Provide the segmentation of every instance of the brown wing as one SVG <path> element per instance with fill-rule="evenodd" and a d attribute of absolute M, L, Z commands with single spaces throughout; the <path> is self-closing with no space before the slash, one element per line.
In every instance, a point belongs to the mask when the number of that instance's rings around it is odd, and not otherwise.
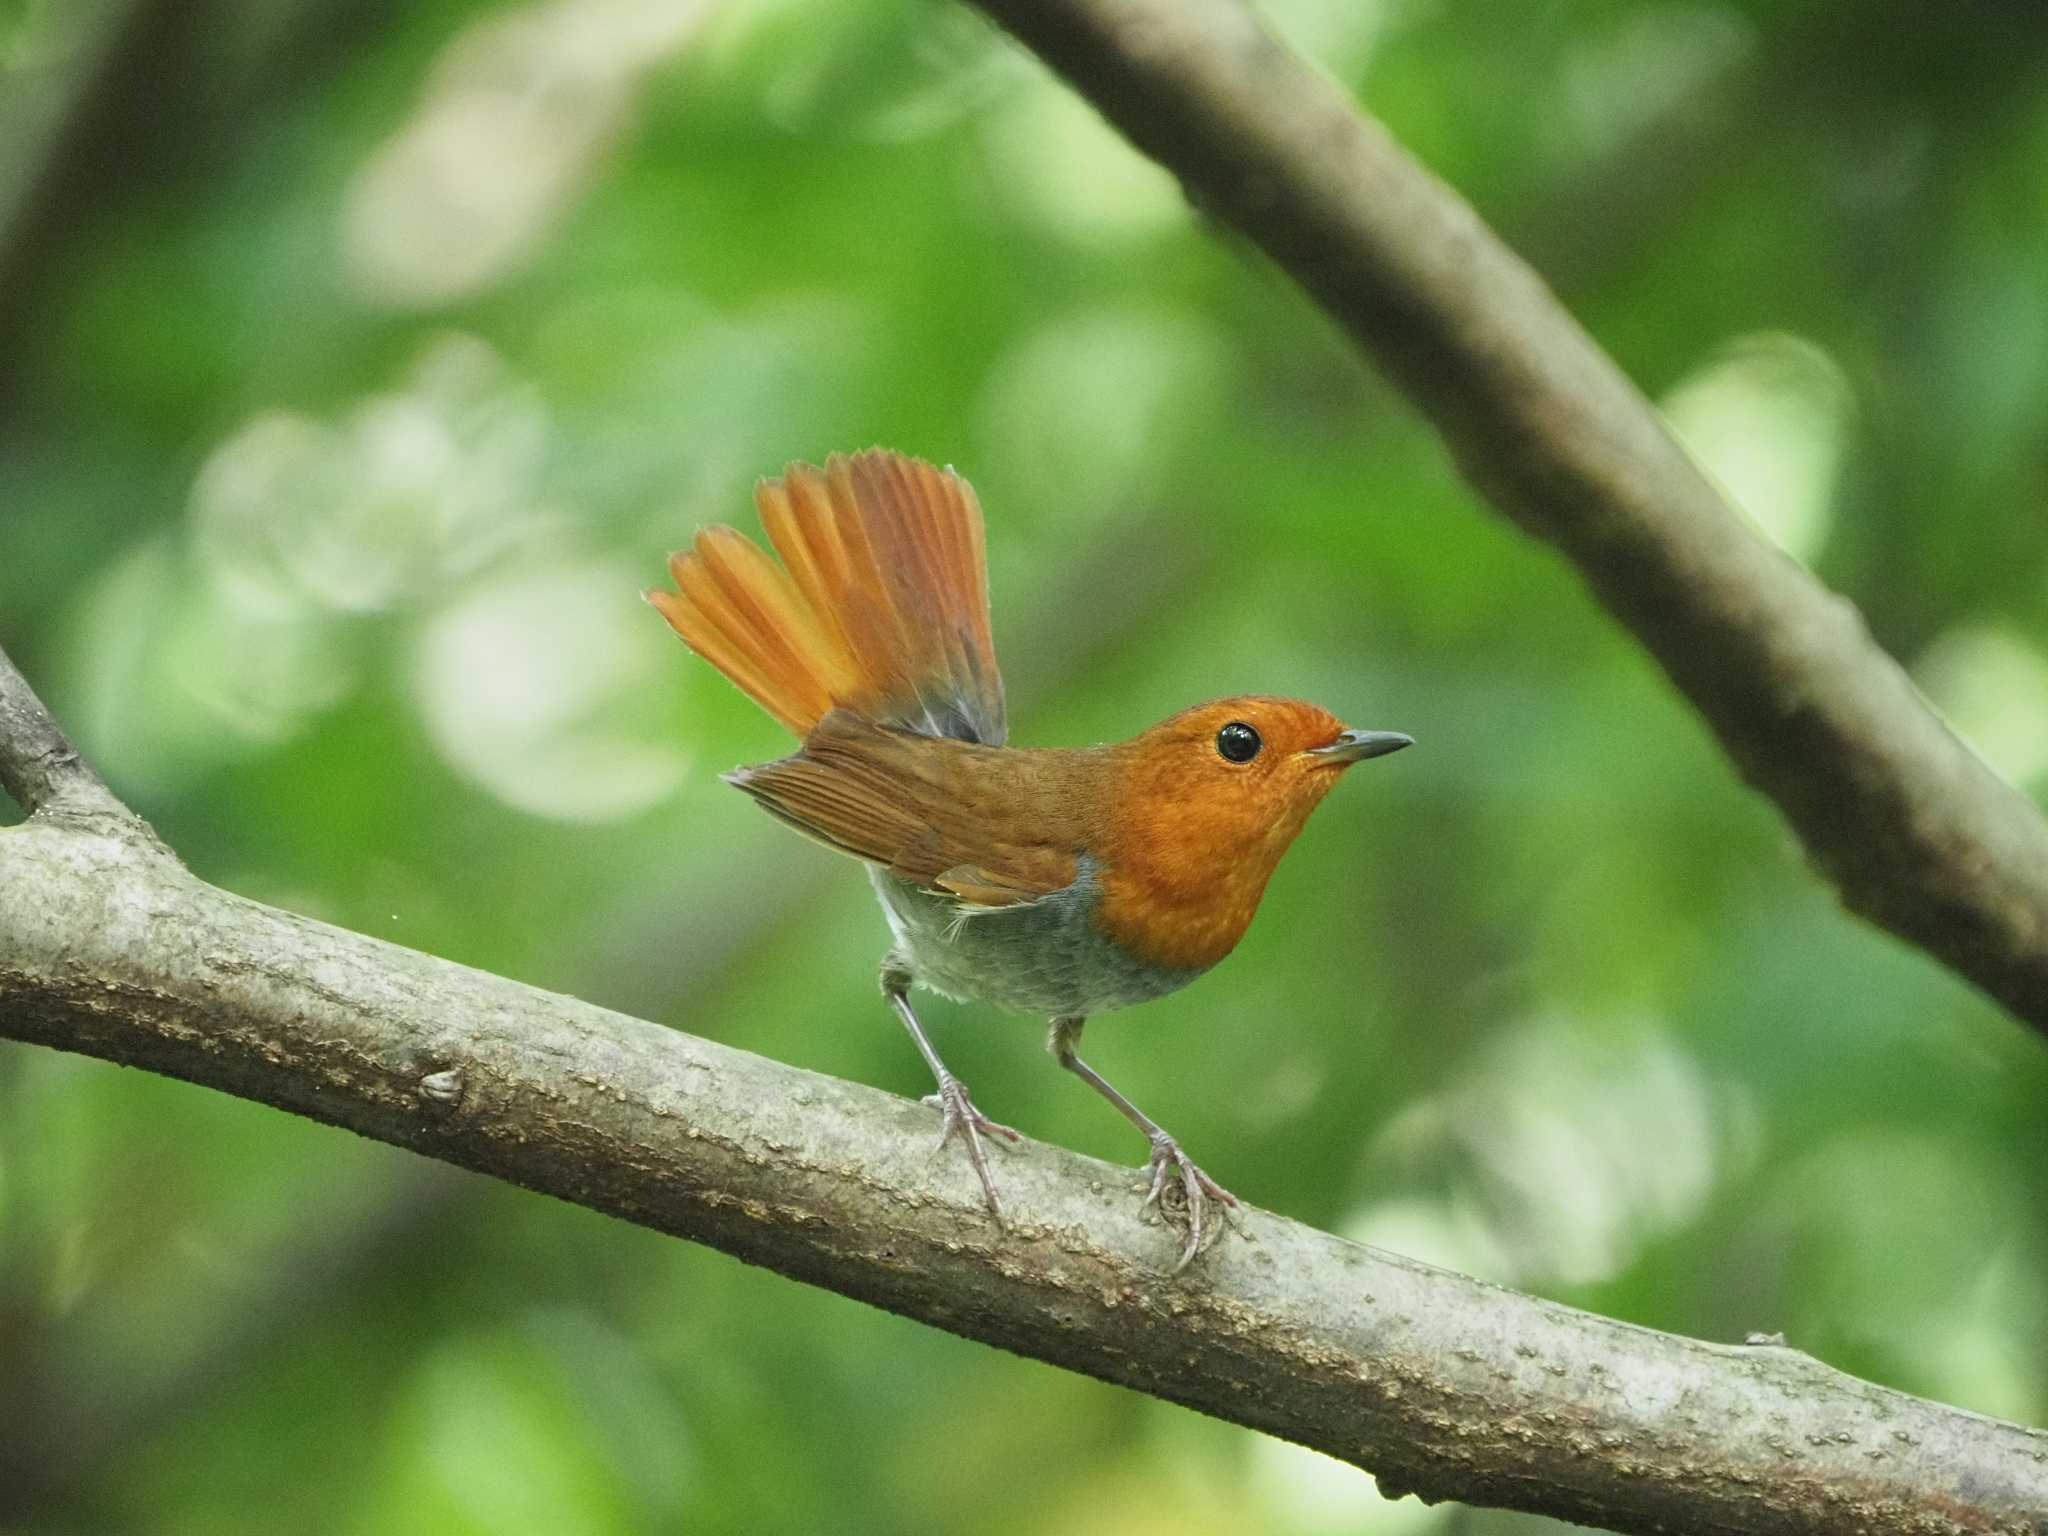
<path fill-rule="evenodd" d="M 757 507 L 781 568 L 737 531 L 720 525 L 700 531 L 692 547 L 669 560 L 677 591 L 649 593 L 649 598 L 683 639 L 801 738 L 835 707 L 924 734 L 999 745 L 1006 731 L 1002 686 L 990 632 L 983 521 L 973 489 L 954 472 L 878 448 L 851 457 L 833 455 L 822 470 L 801 462 L 755 488 Z"/>
<path fill-rule="evenodd" d="M 965 905 L 995 909 L 1036 901 L 1073 883 L 1078 868 L 1070 822 L 1076 810 L 1073 800 L 1021 761 L 1053 756 L 932 739 L 904 730 L 879 727 L 843 709 L 826 715 L 796 755 L 725 775 L 775 816 L 827 846 L 886 868 L 906 881 L 951 894 Z"/>

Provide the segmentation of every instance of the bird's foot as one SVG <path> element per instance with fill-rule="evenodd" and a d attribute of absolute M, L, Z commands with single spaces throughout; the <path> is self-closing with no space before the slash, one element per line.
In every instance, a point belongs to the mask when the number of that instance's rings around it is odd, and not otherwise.
<path fill-rule="evenodd" d="M 1202 1247 L 1205 1233 L 1205 1205 L 1212 1199 L 1233 1210 L 1238 1204 L 1237 1198 L 1214 1181 L 1182 1151 L 1177 1142 L 1165 1132 L 1159 1130 L 1151 1135 L 1150 1188 L 1142 1207 L 1159 1206 L 1163 1213 L 1168 1207 L 1167 1190 L 1178 1191 L 1184 1202 L 1187 1234 L 1182 1253 L 1172 1272 L 1177 1275 L 1188 1267 Z"/>
<path fill-rule="evenodd" d="M 986 1118 L 973 1104 L 965 1084 L 948 1074 L 941 1078 L 938 1092 L 926 1097 L 920 1102 L 942 1110 L 942 1128 L 934 1150 L 942 1149 L 957 1136 L 964 1141 L 969 1157 L 982 1185 L 989 1210 L 998 1228 L 1004 1227 L 1001 1205 L 988 1167 L 982 1143 L 982 1132 L 1014 1142 L 1021 1140 L 1019 1131 Z"/>

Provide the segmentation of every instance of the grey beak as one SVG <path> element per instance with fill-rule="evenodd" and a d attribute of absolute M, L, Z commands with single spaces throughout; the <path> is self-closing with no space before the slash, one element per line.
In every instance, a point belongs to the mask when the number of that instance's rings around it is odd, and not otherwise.
<path fill-rule="evenodd" d="M 1414 744 L 1412 737 L 1400 732 L 1359 730 L 1345 730 L 1332 743 L 1310 750 L 1309 755 L 1323 762 L 1335 765 L 1346 765 L 1395 752 Z"/>

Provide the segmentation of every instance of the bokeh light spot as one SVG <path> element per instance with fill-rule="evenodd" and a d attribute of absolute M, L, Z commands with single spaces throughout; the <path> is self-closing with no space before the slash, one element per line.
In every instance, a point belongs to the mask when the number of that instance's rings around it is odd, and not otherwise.
<path fill-rule="evenodd" d="M 648 701 L 673 653 L 665 632 L 640 603 L 633 571 L 602 561 L 575 565 L 507 570 L 480 581 L 430 620 L 419 640 L 414 691 L 429 738 L 449 765 L 499 799 L 530 814 L 568 821 L 608 822 L 643 812 L 676 791 L 689 764 L 681 749 L 660 737 Z"/>
<path fill-rule="evenodd" d="M 2048 773 L 2048 656 L 2018 633 L 1999 625 L 1965 626 L 1940 636 L 1913 668 L 1917 680 L 1956 731 L 2003 777 L 2015 785 L 2026 787 Z"/>
<path fill-rule="evenodd" d="M 1777 332 L 1741 337 L 1677 385 L 1662 402 L 1670 426 L 1701 466 L 1760 530 L 1793 557 L 1809 562 L 1823 545 L 1831 525 L 1835 493 L 1852 417 L 1852 398 L 1843 371 L 1821 347 L 1798 337 Z"/>
<path fill-rule="evenodd" d="M 501 280 L 531 257 L 587 185 L 623 131 L 641 76 L 688 41 L 709 8 L 702 0 L 550 0 L 485 15 L 447 45 L 413 114 L 363 165 L 349 190 L 343 224 L 344 267 L 355 291 L 366 300 L 396 309 L 430 308 L 469 298 Z"/>

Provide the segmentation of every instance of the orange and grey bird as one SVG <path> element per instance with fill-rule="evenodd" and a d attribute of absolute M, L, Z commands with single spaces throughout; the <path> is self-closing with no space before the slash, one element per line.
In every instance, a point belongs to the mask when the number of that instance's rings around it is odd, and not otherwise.
<path fill-rule="evenodd" d="M 1120 744 L 1073 749 L 1007 746 L 1003 691 L 990 632 L 983 519 L 972 487 L 952 471 L 880 449 L 792 467 L 754 491 L 762 523 L 782 565 L 730 526 L 708 526 L 668 562 L 677 590 L 647 594 L 677 634 L 800 739 L 794 754 L 724 776 L 802 834 L 864 862 L 895 939 L 881 965 L 881 988 L 936 1077 L 942 1144 L 962 1139 L 998 1224 L 1002 1211 L 980 1138 L 1018 1134 L 985 1118 L 938 1056 L 911 1007 L 911 986 L 1048 1016 L 1050 1051 L 1135 1125 L 1150 1142 L 1148 1206 L 1177 1178 L 1186 1198 L 1188 1230 L 1178 1269 L 1201 1249 L 1206 1200 L 1236 1204 L 1164 1131 L 1076 1053 L 1086 1018 L 1176 991 L 1222 960 L 1244 935 L 1277 863 L 1346 766 L 1411 745 L 1403 733 L 1349 729 L 1317 705 L 1273 696 L 1236 696 L 1194 706 Z"/>

